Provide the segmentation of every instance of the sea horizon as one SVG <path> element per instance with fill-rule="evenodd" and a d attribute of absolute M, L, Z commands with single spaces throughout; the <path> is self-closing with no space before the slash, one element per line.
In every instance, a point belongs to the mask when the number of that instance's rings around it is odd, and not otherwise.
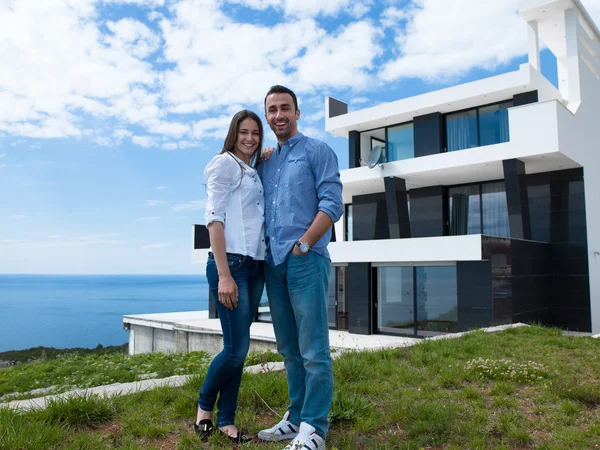
<path fill-rule="evenodd" d="M 122 345 L 128 341 L 128 333 L 123 329 L 122 316 L 128 315 L 206 310 L 208 306 L 208 287 L 204 274 L 71 274 L 1 273 L 0 281 L 0 352 L 40 347 L 71 348 L 75 347 L 94 348 L 100 345 Z"/>

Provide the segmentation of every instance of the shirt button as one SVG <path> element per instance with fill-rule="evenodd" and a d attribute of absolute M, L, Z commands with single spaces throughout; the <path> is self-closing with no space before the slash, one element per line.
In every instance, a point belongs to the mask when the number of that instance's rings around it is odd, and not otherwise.
<path fill-rule="evenodd" d="M 274 206 L 276 202 L 274 201 L 272 203 Z"/>
<path fill-rule="evenodd" d="M 280 169 L 277 169 L 277 172 L 280 172 Z"/>

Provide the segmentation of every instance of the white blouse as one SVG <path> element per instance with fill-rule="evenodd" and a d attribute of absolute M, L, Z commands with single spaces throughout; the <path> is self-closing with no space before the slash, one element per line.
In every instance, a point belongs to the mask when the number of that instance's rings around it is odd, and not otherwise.
<path fill-rule="evenodd" d="M 229 152 L 225 152 L 214 157 L 208 164 L 204 172 L 208 197 L 205 214 L 205 222 L 206 226 L 215 221 L 223 223 L 225 235 L 226 252 L 246 255 L 258 260 L 264 260 L 266 248 L 264 232 L 264 202 L 263 187 L 256 170 Z"/>

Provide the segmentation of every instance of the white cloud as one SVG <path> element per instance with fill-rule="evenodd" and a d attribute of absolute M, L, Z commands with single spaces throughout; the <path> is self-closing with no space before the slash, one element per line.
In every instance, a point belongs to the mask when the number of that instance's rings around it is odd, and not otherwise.
<path fill-rule="evenodd" d="M 360 18 L 367 14 L 370 10 L 374 1 L 364 1 L 362 2 L 352 2 L 348 10 L 349 14 L 355 18 Z"/>
<path fill-rule="evenodd" d="M 402 9 L 393 6 L 385 9 L 380 17 L 380 24 L 385 28 L 396 28 L 402 21 L 406 20 L 408 16 L 407 10 L 413 9 L 409 7 Z"/>
<path fill-rule="evenodd" d="M 82 112 L 97 115 L 109 114 L 109 101 L 128 93 L 134 85 L 154 85 L 156 78 L 151 66 L 132 54 L 133 49 L 125 46 L 126 39 L 117 39 L 118 34 L 103 34 L 100 27 L 102 22 L 96 22 L 95 2 L 91 0 L 72 1 L 68 0 L 58 0 L 51 2 L 3 2 L 0 6 L 0 41 L 2 45 L 0 64 L 0 129 L 10 134 L 38 138 L 77 137 L 82 135 L 78 115 Z"/>
<path fill-rule="evenodd" d="M 159 12 L 153 11 L 148 14 L 148 20 L 152 22 L 154 22 L 163 18 L 165 16 Z"/>
<path fill-rule="evenodd" d="M 138 222 L 154 222 L 159 220 L 162 218 L 159 216 L 154 216 L 150 217 L 141 217 L 135 220 Z"/>
<path fill-rule="evenodd" d="M 475 0 L 458 0 L 451 2 L 444 0 L 414 0 L 416 7 L 406 11 L 405 15 L 394 12 L 398 20 L 406 20 L 406 27 L 396 27 L 397 32 L 396 41 L 401 53 L 398 58 L 385 64 L 381 76 L 386 81 L 392 81 L 404 77 L 422 78 L 428 80 L 445 80 L 462 75 L 477 67 L 492 69 L 509 62 L 514 58 L 527 52 L 526 26 L 523 20 L 517 13 L 520 0 L 505 0 L 501 2 L 483 2 Z"/>
<path fill-rule="evenodd" d="M 149 136 L 132 136 L 131 140 L 135 144 L 144 148 L 148 148 L 157 146 L 157 142 L 156 138 Z"/>
<path fill-rule="evenodd" d="M 157 7 L 165 5 L 165 0 L 102 0 L 106 3 L 125 4 L 135 4 L 140 6 L 149 7 Z"/>
<path fill-rule="evenodd" d="M 155 187 L 155 190 L 159 190 L 160 191 L 168 189 L 168 186 L 167 186 L 160 185 Z"/>
<path fill-rule="evenodd" d="M 151 244 L 142 246 L 143 251 L 144 250 L 153 249 L 160 249 L 168 247 L 172 245 L 172 243 L 168 242 L 163 242 L 161 243 Z"/>
<path fill-rule="evenodd" d="M 352 104 L 364 104 L 370 102 L 370 99 L 367 97 L 356 97 L 350 100 L 351 105 Z"/>
<path fill-rule="evenodd" d="M 195 200 L 188 203 L 180 204 L 173 206 L 173 211 L 178 212 L 190 210 L 195 211 L 204 210 L 206 206 L 206 201 L 205 199 L 203 200 Z"/>
<path fill-rule="evenodd" d="M 321 139 L 325 139 L 327 136 L 324 130 L 308 126 L 310 127 L 303 127 L 301 128 L 301 132 L 305 135 L 312 138 Z"/>
<path fill-rule="evenodd" d="M 173 142 L 170 142 L 162 144 L 161 148 L 165 149 L 166 150 L 174 150 L 178 149 L 178 144 Z"/>
<path fill-rule="evenodd" d="M 139 58 L 144 59 L 159 49 L 160 38 L 144 24 L 138 21 L 129 18 L 125 18 L 115 22 L 107 22 L 106 26 L 113 34 L 105 38 L 105 42 L 113 47 L 122 49 L 127 53 Z"/>
<path fill-rule="evenodd" d="M 296 76 L 300 86 L 309 89 L 314 86 L 341 88 L 349 87 L 363 88 L 373 83 L 369 71 L 373 66 L 374 58 L 381 53 L 382 49 L 377 42 L 380 33 L 375 26 L 366 21 L 351 23 L 335 36 L 325 36 L 318 44 L 310 46 L 304 55 L 297 57 L 289 64 L 297 70 Z"/>
<path fill-rule="evenodd" d="M 305 115 L 301 115 L 301 120 L 302 120 L 308 123 L 312 123 L 317 122 L 321 120 L 325 117 L 325 114 L 324 109 L 320 109 L 322 110 L 318 110 L 316 113 Z"/>
<path fill-rule="evenodd" d="M 160 200 L 148 200 L 147 202 L 146 200 L 145 206 L 150 207 L 158 206 L 160 205 L 164 205 L 165 203 L 164 201 Z"/>
<path fill-rule="evenodd" d="M 98 246 L 121 245 L 126 242 L 115 238 L 119 235 L 113 233 L 106 233 L 101 234 L 60 239 L 60 236 L 50 237 L 42 241 L 30 240 L 0 240 L 0 248 L 24 248 L 35 249 L 55 247 L 77 247 Z"/>
<path fill-rule="evenodd" d="M 186 134 L 190 130 L 190 126 L 186 124 L 182 123 L 168 122 L 159 122 L 154 124 L 149 125 L 148 130 L 152 133 L 170 136 L 175 138 L 179 138 Z"/>
<path fill-rule="evenodd" d="M 320 14 L 327 15 L 335 15 L 342 10 L 347 8 L 353 3 L 355 4 L 349 10 L 355 13 L 361 10 L 363 5 L 356 6 L 356 2 L 351 2 L 350 0 L 259 0 L 228 0 L 232 3 L 240 4 L 252 8 L 262 10 L 272 7 L 282 8 L 286 15 L 303 16 L 316 16 Z"/>
<path fill-rule="evenodd" d="M 205 119 L 196 122 L 193 126 L 192 136 L 196 138 L 210 137 L 219 138 L 223 138 L 226 134 L 230 124 L 231 116 L 222 116 Z"/>

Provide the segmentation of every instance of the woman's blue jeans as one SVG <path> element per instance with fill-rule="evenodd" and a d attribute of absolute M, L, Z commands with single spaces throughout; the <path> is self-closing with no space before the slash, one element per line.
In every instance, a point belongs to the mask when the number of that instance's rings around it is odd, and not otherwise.
<path fill-rule="evenodd" d="M 304 256 L 296 255 L 290 252 L 282 264 L 275 266 L 265 264 L 266 285 L 272 320 L 276 337 L 278 351 L 284 356 L 288 385 L 288 391 L 291 403 L 288 409 L 291 422 L 298 425 L 301 421 L 312 425 L 320 436 L 325 438 L 328 431 L 328 414 L 332 398 L 333 388 L 332 365 L 330 353 L 328 320 L 327 313 L 328 289 L 328 278 L 331 265 L 329 259 L 315 252 L 311 251 Z"/>
<path fill-rule="evenodd" d="M 221 427 L 234 424 L 238 396 L 243 370 L 244 361 L 248 352 L 250 341 L 250 326 L 257 313 L 264 286 L 264 266 L 263 261 L 259 261 L 247 256 L 228 254 L 227 258 L 231 274 L 238 287 L 238 304 L 235 309 L 230 310 L 218 301 L 218 274 L 214 258 L 210 255 L 207 263 L 206 274 L 210 290 L 218 311 L 223 333 L 223 350 L 213 360 L 210 365 L 204 382 L 199 394 L 198 404 L 203 411 L 212 411 L 219 395 L 218 405 L 217 426 Z"/>

